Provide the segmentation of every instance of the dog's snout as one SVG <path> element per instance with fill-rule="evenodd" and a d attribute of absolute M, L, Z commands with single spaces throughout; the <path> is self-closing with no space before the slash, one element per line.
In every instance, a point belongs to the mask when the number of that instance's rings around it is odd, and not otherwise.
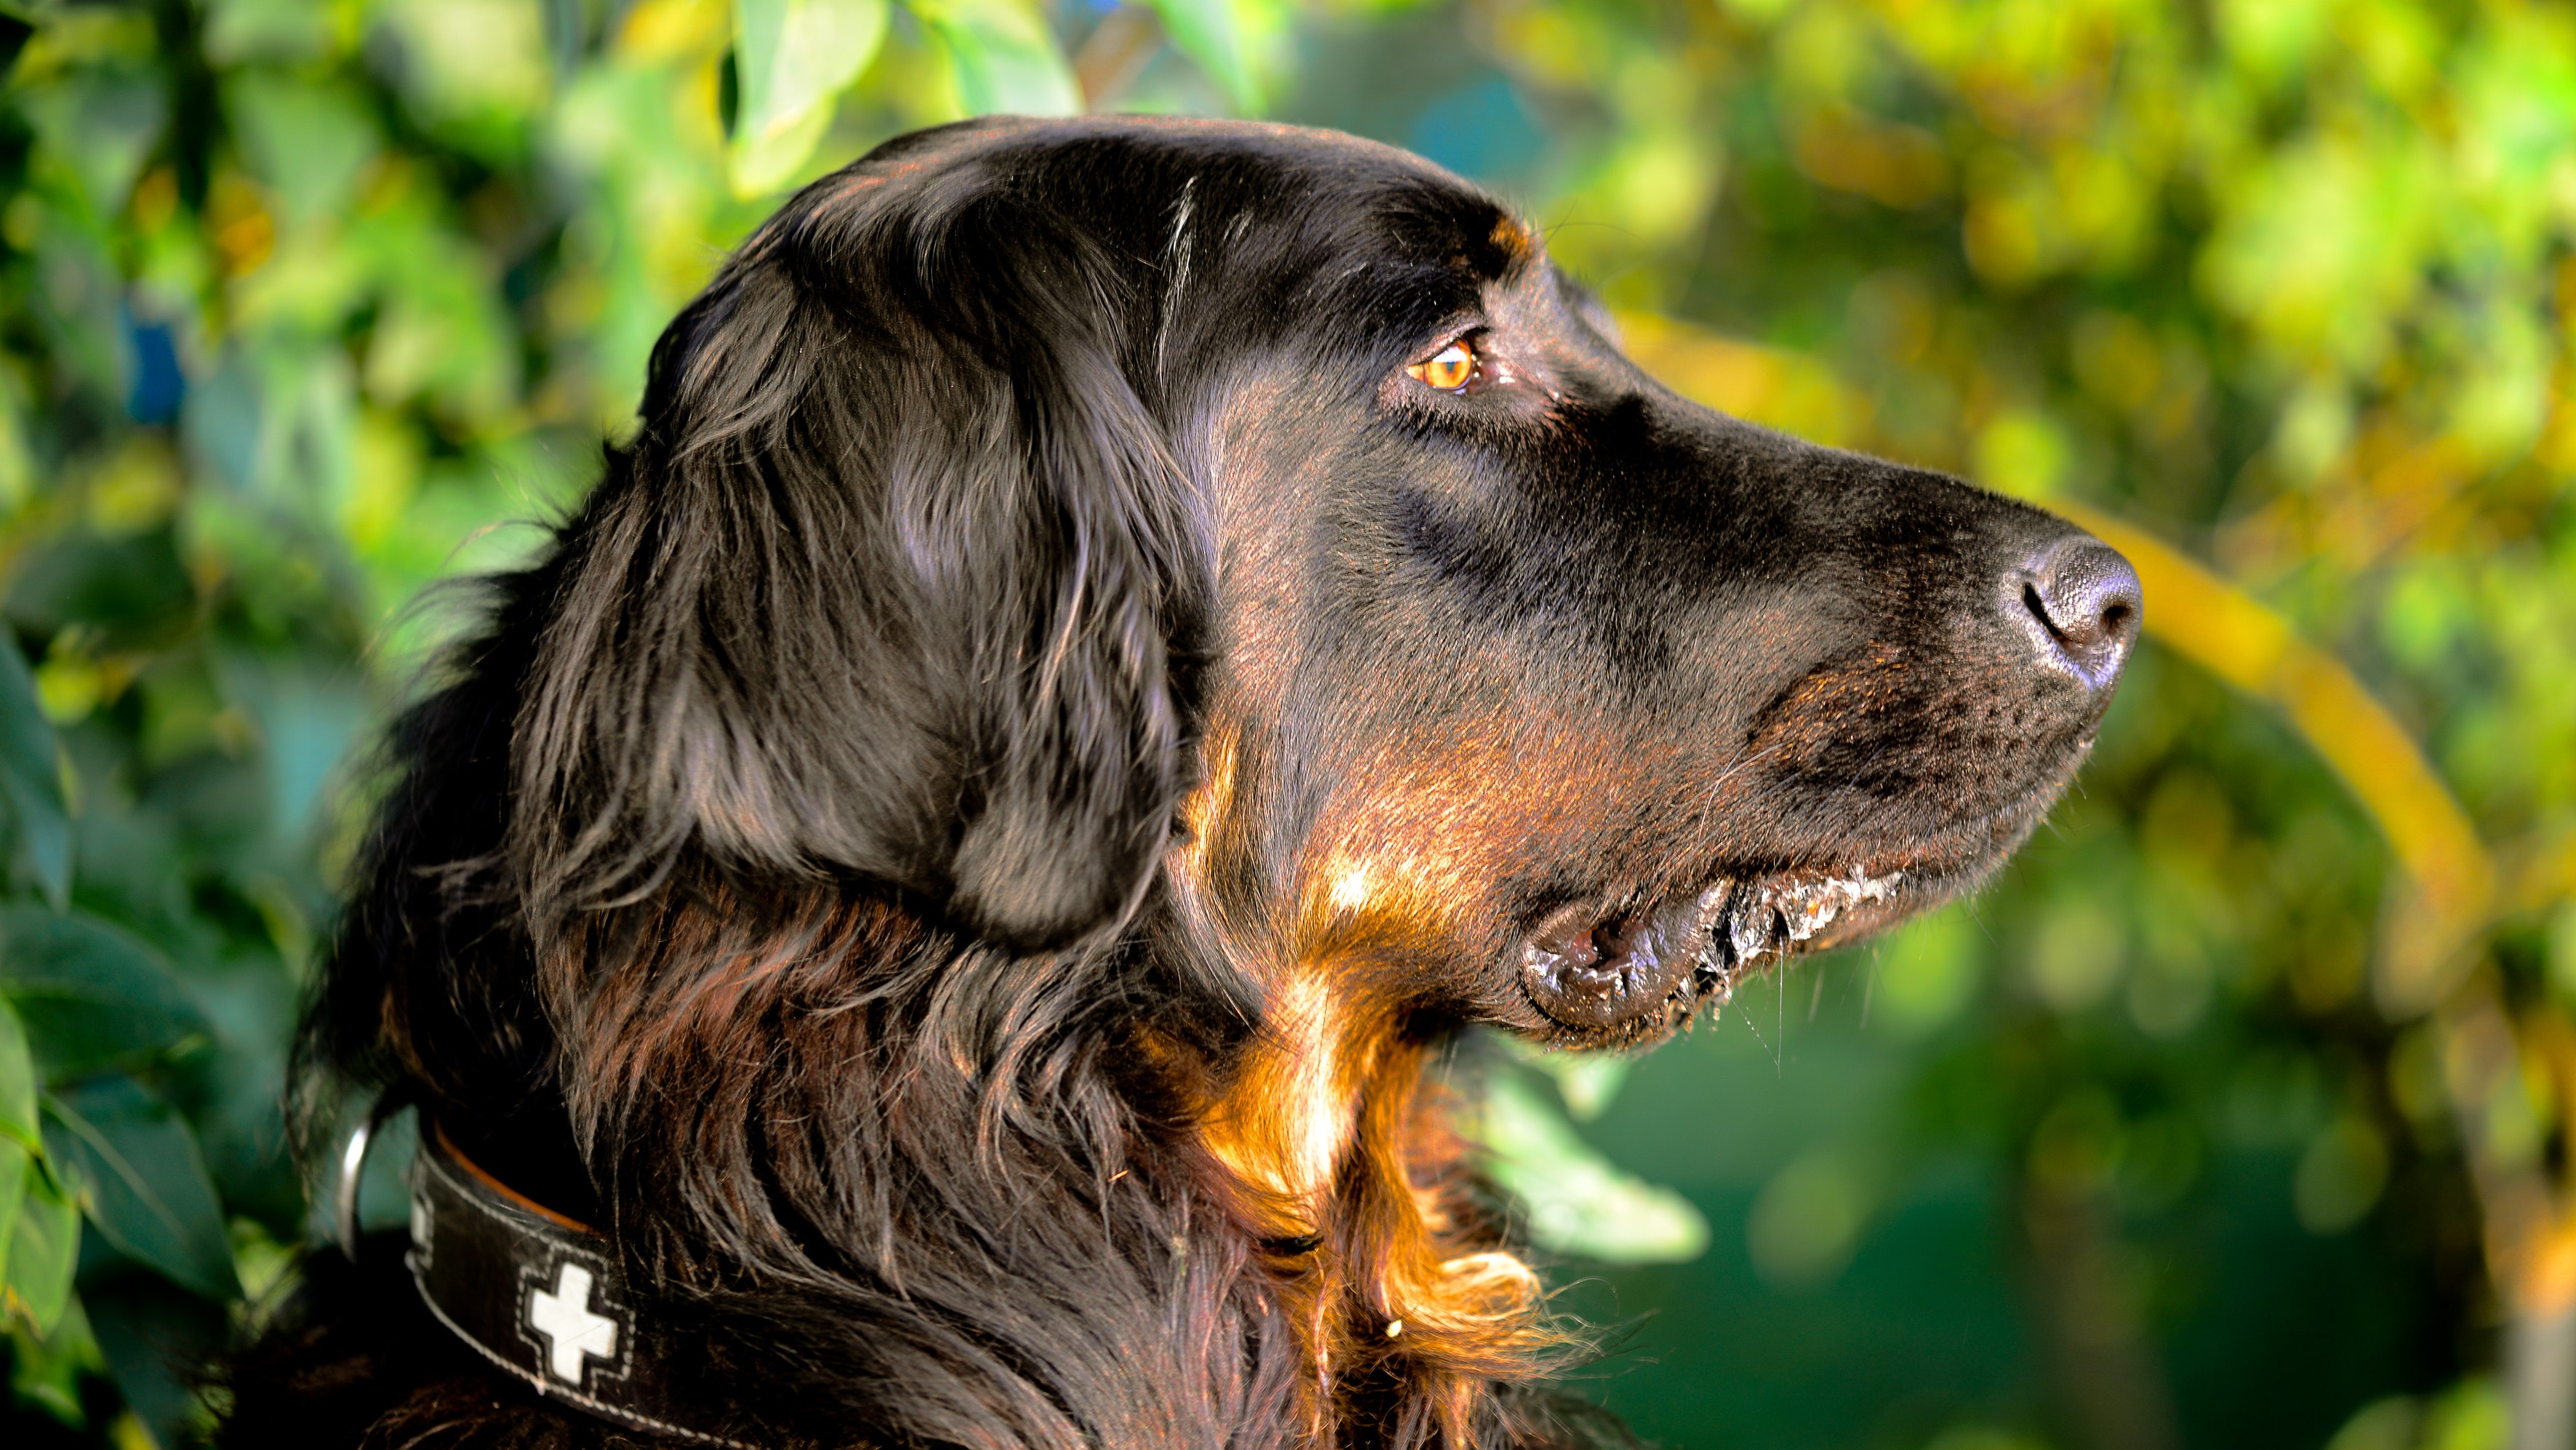
<path fill-rule="evenodd" d="M 2123 555 L 2089 535 L 2068 535 L 2039 551 L 2013 578 L 2015 600 L 2007 606 L 2024 611 L 2054 655 L 2096 691 L 2107 691 L 2117 682 L 2139 633 L 2142 619 L 2142 591 L 2135 569 Z"/>

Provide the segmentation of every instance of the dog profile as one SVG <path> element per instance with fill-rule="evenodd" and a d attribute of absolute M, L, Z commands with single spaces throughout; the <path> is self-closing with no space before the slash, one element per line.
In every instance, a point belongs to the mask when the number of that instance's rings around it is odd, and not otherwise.
<path fill-rule="evenodd" d="M 395 727 L 371 844 L 300 1042 L 316 1097 L 388 1087 L 416 1106 L 446 1192 L 526 1234 L 555 1233 L 580 1257 L 521 1283 L 425 1226 L 312 1262 L 305 1287 L 234 1366 L 224 1443 L 395 1446 L 1501 1446 L 1615 1441 L 1618 1431 L 1544 1385 L 1583 1345 L 1553 1320 L 1428 1071 L 1474 1025 L 1577 1051 L 1651 1047 L 1758 969 L 1881 929 L 1981 880 L 2035 827 L 2085 754 L 2139 628 L 2137 580 L 2117 554 L 2052 517 L 1928 472 L 1805 444 L 1686 403 L 1637 370 L 1531 229 L 1482 192 L 1401 151 L 1326 133 L 1232 122 L 978 121 L 906 137 L 802 191 L 749 239 L 656 347 L 639 429 L 539 563 L 490 583 L 490 616 Z M 440 1306 L 488 1278 L 525 1351 Z M 609 1381 L 651 1362 L 655 1412 Z"/>

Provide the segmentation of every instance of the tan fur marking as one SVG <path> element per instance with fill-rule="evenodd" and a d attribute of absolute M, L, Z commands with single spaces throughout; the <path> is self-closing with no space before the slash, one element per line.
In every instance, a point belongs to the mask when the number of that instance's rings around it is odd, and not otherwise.
<path fill-rule="evenodd" d="M 1310 1221 L 1321 1195 L 1328 1189 L 1339 1154 L 1351 1136 L 1353 1083 L 1349 1078 L 1343 1036 L 1346 1029 L 1330 983 L 1320 974 L 1298 971 L 1276 986 L 1262 1041 L 1253 1047 L 1233 1086 L 1206 1117 L 1207 1141 L 1212 1152 L 1245 1182 L 1303 1208 L 1302 1219 Z"/>
<path fill-rule="evenodd" d="M 1413 957 L 1453 950 L 1509 859 L 1567 831 L 1623 788 L 1624 764 L 1568 757 L 1565 743 L 1593 738 L 1585 720 L 1539 716 L 1461 726 L 1443 751 L 1353 765 L 1365 788 L 1340 797 L 1310 831 L 1308 853 L 1259 917 L 1230 919 L 1212 892 L 1237 890 L 1221 868 L 1258 829 L 1259 782 L 1244 778 L 1241 725 L 1218 714 L 1203 742 L 1200 783 L 1180 808 L 1188 835 L 1171 857 L 1179 908 L 1223 933 L 1229 958 L 1256 977 L 1267 1003 L 1260 1031 L 1222 1075 L 1181 1072 L 1198 1084 L 1195 1117 L 1209 1155 L 1231 1178 L 1249 1230 L 1278 1250 L 1269 1272 L 1312 1371 L 1308 1420 L 1318 1430 L 1359 1409 L 1342 1399 L 1391 1376 L 1412 1386 L 1446 1444 L 1473 1443 L 1490 1382 L 1524 1378 L 1566 1357 L 1572 1342 L 1545 1318 L 1539 1277 L 1501 1244 L 1468 1191 L 1467 1149 L 1450 1128 L 1446 1095 L 1423 1079 L 1431 1048 L 1405 1037 L 1399 1012 Z"/>

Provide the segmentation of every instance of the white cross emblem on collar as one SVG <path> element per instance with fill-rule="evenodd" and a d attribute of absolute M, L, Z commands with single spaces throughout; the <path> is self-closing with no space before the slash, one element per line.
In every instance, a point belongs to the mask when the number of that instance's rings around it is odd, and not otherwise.
<path fill-rule="evenodd" d="M 548 1368 L 553 1376 L 575 1387 L 581 1385 L 586 1358 L 612 1359 L 617 1352 L 619 1327 L 614 1319 L 591 1312 L 588 1306 L 594 1278 L 589 1270 L 568 1260 L 561 1265 L 553 1292 L 538 1288 L 530 1293 L 526 1315 L 530 1328 L 545 1336 L 549 1348 Z"/>

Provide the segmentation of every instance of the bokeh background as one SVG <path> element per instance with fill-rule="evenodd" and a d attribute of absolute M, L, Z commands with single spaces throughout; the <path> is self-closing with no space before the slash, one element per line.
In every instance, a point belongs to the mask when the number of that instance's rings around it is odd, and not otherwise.
<path fill-rule="evenodd" d="M 313 1220 L 280 1124 L 283 1044 L 366 790 L 353 754 L 471 602 L 424 588 L 526 556 L 631 416 L 653 336 L 783 191 L 908 128 L 987 110 L 1236 112 L 1341 127 L 1414 148 L 1516 200 L 1618 311 L 1632 351 L 1681 391 L 1758 421 L 1964 475 L 2074 514 L 2132 553 L 2147 581 L 2150 635 L 2074 797 L 1990 889 L 1892 938 L 1746 989 L 1722 1019 L 1644 1062 L 1549 1062 L 1492 1046 L 1471 1074 L 1483 1130 L 1570 1307 L 1621 1332 L 1583 1386 L 1671 1446 L 2148 1449 L 2190 1446 L 2567 1450 L 2576 1436 L 2576 244 L 2576 16 L 2517 0 L 1159 0 L 161 0 L 0 4 L 0 1076 L 0 1311 L 7 1319 L 8 1445 L 178 1445 L 207 1422 L 174 1367 L 285 1286 Z M 400 1144 L 378 1157 L 371 1213 L 391 1210 Z"/>

